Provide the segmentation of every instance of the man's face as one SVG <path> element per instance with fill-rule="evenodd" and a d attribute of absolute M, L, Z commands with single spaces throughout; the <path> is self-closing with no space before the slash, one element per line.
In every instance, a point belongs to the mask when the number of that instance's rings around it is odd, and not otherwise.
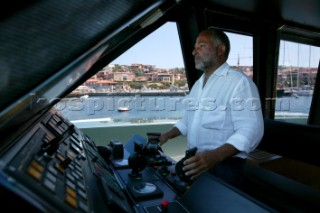
<path fill-rule="evenodd" d="M 210 69 L 216 66 L 218 60 L 217 57 L 217 47 L 215 47 L 214 41 L 209 37 L 211 36 L 205 33 L 200 33 L 196 41 L 195 46 L 195 47 L 192 53 L 194 56 L 195 66 L 196 68 L 205 72 L 209 69 Z"/>

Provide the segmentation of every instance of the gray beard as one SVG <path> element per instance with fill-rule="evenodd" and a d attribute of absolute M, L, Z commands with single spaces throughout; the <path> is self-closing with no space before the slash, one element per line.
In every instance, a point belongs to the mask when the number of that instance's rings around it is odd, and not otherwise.
<path fill-rule="evenodd" d="M 217 62 L 217 58 L 214 58 L 214 60 L 210 59 L 208 55 L 207 56 L 207 57 L 200 61 L 201 62 L 195 63 L 195 68 L 204 72 L 206 72 L 210 69 L 215 66 Z"/>
<path fill-rule="evenodd" d="M 199 70 L 203 71 L 204 67 L 204 65 L 201 61 L 201 63 L 195 64 L 195 68 Z"/>
<path fill-rule="evenodd" d="M 195 68 L 204 72 L 206 72 L 215 65 L 210 61 L 210 62 L 205 61 L 201 61 L 200 63 L 195 64 Z"/>

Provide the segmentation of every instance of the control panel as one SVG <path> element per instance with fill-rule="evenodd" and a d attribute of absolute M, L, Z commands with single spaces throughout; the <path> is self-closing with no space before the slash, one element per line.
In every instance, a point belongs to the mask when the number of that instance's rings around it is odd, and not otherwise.
<path fill-rule="evenodd" d="M 92 139 L 76 127 L 58 112 L 54 111 L 49 111 L 23 133 L 16 136 L 11 142 L 11 147 L 1 151 L 0 172 L 0 193 L 2 200 L 9 201 L 3 205 L 11 205 L 12 201 L 17 202 L 17 206 L 24 204 L 24 210 L 35 212 L 64 212 L 68 213 L 79 212 L 83 213 L 106 212 L 121 212 L 130 213 L 143 212 L 147 213 L 166 212 L 191 212 L 190 209 L 196 209 L 202 195 L 194 194 L 190 197 L 191 192 L 202 193 L 203 189 L 197 189 L 195 184 L 183 175 L 179 168 L 181 161 L 177 163 L 163 153 L 158 145 L 160 133 L 147 133 L 147 139 L 139 135 L 134 135 L 124 144 L 116 140 L 112 140 L 109 145 L 104 147 L 96 145 Z M 219 184 L 221 190 L 218 194 L 225 193 L 226 197 L 232 190 Z M 186 155 L 183 159 L 190 157 L 196 153 L 196 149 L 186 150 Z M 209 180 L 201 180 L 201 187 Z M 210 206 L 211 202 L 200 205 L 206 205 Z M 252 205 L 252 201 L 244 200 Z M 257 209 L 262 210 L 257 204 Z M 240 196 L 238 192 L 235 196 Z"/>
<path fill-rule="evenodd" d="M 111 168 L 99 153 L 93 141 L 60 114 L 57 112 L 50 112 L 38 123 L 34 126 L 22 137 L 15 141 L 16 145 L 11 151 L 2 157 L 2 166 L 1 179 L 8 182 L 7 186 L 14 189 L 17 193 L 17 196 L 21 196 L 37 206 L 42 210 L 49 212 L 95 212 L 98 210 L 121 212 L 134 212 L 133 208 L 130 206 L 124 193 L 113 173 Z"/>

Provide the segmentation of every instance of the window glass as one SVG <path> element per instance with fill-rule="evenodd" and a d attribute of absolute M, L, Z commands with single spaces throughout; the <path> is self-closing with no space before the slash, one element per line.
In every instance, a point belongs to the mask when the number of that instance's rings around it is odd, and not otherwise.
<path fill-rule="evenodd" d="M 72 92 L 69 96 L 59 103 L 57 108 L 77 126 L 80 128 L 87 128 L 101 126 L 107 126 L 135 124 L 158 123 L 174 123 L 183 116 L 183 99 L 189 92 L 176 24 L 168 22 L 128 50 L 85 82 L 85 83 Z M 227 33 L 231 44 L 231 50 L 227 62 L 234 68 L 243 72 L 252 78 L 252 37 L 231 33 Z"/>
<path fill-rule="evenodd" d="M 80 128 L 91 128 L 87 125 L 102 126 L 127 125 L 153 123 L 163 123 L 161 122 L 173 123 L 178 119 L 182 117 L 181 102 L 185 95 L 189 92 L 181 50 L 176 24 L 170 22 L 165 24 L 128 50 L 89 79 L 70 94 L 66 99 L 59 103 L 57 108 L 60 108 L 63 114 L 71 120 L 74 124 Z"/>
<path fill-rule="evenodd" d="M 306 124 L 308 119 L 311 103 L 317 72 L 319 62 L 320 48 L 315 46 L 283 40 L 281 40 L 280 45 L 278 69 L 277 78 L 275 119 L 287 122 Z"/>
<path fill-rule="evenodd" d="M 242 35 L 233 33 L 228 33 L 229 32 L 226 33 L 229 38 L 231 47 L 230 50 L 229 59 L 228 57 L 227 63 L 234 68 L 238 70 L 242 71 L 248 76 L 252 79 L 253 73 L 253 40 L 251 36 Z"/>

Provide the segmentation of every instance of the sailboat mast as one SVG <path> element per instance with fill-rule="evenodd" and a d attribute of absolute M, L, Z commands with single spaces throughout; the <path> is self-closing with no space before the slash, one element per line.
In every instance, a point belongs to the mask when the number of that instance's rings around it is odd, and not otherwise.
<path fill-rule="evenodd" d="M 296 87 L 299 88 L 300 84 L 300 73 L 299 75 L 300 70 L 299 63 L 299 55 L 300 45 L 298 42 L 297 60 L 297 80 Z"/>
<path fill-rule="evenodd" d="M 312 72 L 311 71 L 311 45 L 309 45 L 309 64 L 308 71 L 309 69 L 308 80 L 308 85 L 312 84 L 311 83 L 310 80 Z"/>

